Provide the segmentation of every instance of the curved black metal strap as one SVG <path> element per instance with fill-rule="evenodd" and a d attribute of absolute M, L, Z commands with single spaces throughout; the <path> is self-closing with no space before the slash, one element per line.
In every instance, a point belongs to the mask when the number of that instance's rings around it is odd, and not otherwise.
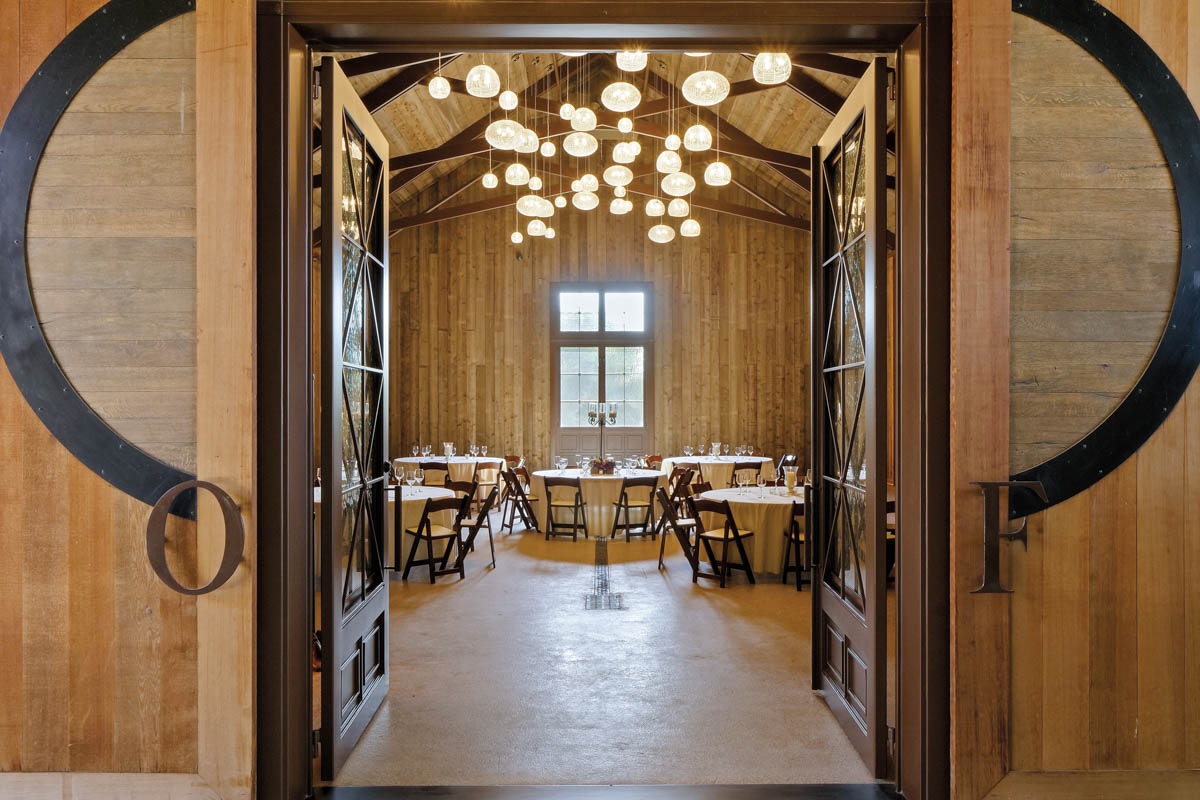
<path fill-rule="evenodd" d="M 145 32 L 194 8 L 194 0 L 113 0 L 85 20 L 59 43 L 26 84 L 0 130 L 0 259 L 0 352 L 24 397 L 53 435 L 80 461 L 117 488 L 151 505 L 170 487 L 190 479 L 190 475 L 147 454 L 112 430 L 79 395 L 62 371 L 46 341 L 35 310 L 28 280 L 25 246 L 25 234 L 31 189 L 45 145 L 64 111 L 80 89 L 112 56 Z M 179 495 L 171 512 L 192 519 L 195 515 L 195 492 Z"/>
<path fill-rule="evenodd" d="M 1047 492 L 1044 500 L 1028 489 L 1014 488 L 1010 493 L 1010 518 L 1022 517 L 1052 506 L 1090 487 L 1129 458 L 1160 427 L 1188 387 L 1200 361 L 1200 135 L 1200 120 L 1184 90 L 1152 48 L 1121 20 L 1094 0 L 1013 0 L 1013 10 L 1053 28 L 1081 46 L 1105 66 L 1127 90 L 1148 121 L 1162 149 L 1175 186 L 1181 226 L 1181 248 L 1179 276 L 1173 304 L 1164 333 L 1144 373 L 1118 407 L 1088 435 L 1062 453 L 1041 464 L 1012 476 L 1012 481 L 1039 481 Z"/>

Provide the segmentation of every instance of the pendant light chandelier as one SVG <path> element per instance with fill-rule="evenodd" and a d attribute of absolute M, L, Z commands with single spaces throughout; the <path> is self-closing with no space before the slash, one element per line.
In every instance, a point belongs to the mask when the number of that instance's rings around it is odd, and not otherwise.
<path fill-rule="evenodd" d="M 530 177 L 530 173 L 527 167 L 523 164 L 519 162 L 514 162 L 507 167 L 505 171 L 505 183 L 512 186 L 522 186 L 527 185 Z"/>
<path fill-rule="evenodd" d="M 648 238 L 655 243 L 663 244 L 671 242 L 675 237 L 675 230 L 671 226 L 659 223 L 651 227 L 648 231 Z"/>
<path fill-rule="evenodd" d="M 707 127 L 702 124 L 698 123 L 688 128 L 685 132 L 683 139 L 683 145 L 685 149 L 694 152 L 701 152 L 706 151 L 712 147 L 712 134 Z"/>
<path fill-rule="evenodd" d="M 506 90 L 501 92 L 498 98 L 498 102 L 501 108 L 505 110 L 515 110 L 518 104 L 518 96 L 511 90 Z"/>
<path fill-rule="evenodd" d="M 727 78 L 720 73 L 713 70 L 701 70 L 690 75 L 685 80 L 681 88 L 684 98 L 690 103 L 700 106 L 710 106 L 718 104 L 728 96 L 730 89 L 730 84 Z"/>
<path fill-rule="evenodd" d="M 669 216 L 679 218 L 687 217 L 690 212 L 690 207 L 687 201 L 680 197 L 676 197 L 670 201 L 667 207 L 667 212 Z"/>
<path fill-rule="evenodd" d="M 699 222 L 695 219 L 689 218 L 684 221 L 680 226 L 679 232 L 681 236 L 691 238 L 698 237 L 701 232 L 701 227 Z"/>
<path fill-rule="evenodd" d="M 593 110 L 587 106 L 583 106 L 575 109 L 574 113 L 570 120 L 571 126 L 574 131 L 581 132 L 589 132 L 596 128 L 598 121 L 597 116 Z"/>
<path fill-rule="evenodd" d="M 571 201 L 573 206 L 578 209 L 584 211 L 589 211 L 595 209 L 599 204 L 599 198 L 593 191 L 581 191 L 574 194 Z"/>
<path fill-rule="evenodd" d="M 491 147 L 501 150 L 510 150 L 514 149 L 524 133 L 524 128 L 518 123 L 509 119 L 500 119 L 489 124 L 485 130 L 485 139 Z"/>
<path fill-rule="evenodd" d="M 645 68 L 647 64 L 647 56 L 644 52 L 638 51 L 624 51 L 616 53 L 616 64 L 620 70 L 634 72 L 639 71 Z"/>
<path fill-rule="evenodd" d="M 680 171 L 682 167 L 682 161 L 678 153 L 668 150 L 664 150 L 658 156 L 656 160 L 656 169 L 659 173 L 668 174 L 676 173 Z"/>
<path fill-rule="evenodd" d="M 665 214 L 666 210 L 665 206 L 661 199 L 656 198 L 652 198 L 645 203 L 645 215 L 651 217 L 661 217 Z"/>
<path fill-rule="evenodd" d="M 754 60 L 752 70 L 753 78 L 759 83 L 765 85 L 774 85 L 784 83 L 790 77 L 792 66 L 789 54 L 785 53 L 771 53 L 765 52 L 757 54 Z"/>
<path fill-rule="evenodd" d="M 635 86 L 627 82 L 620 81 L 609 84 L 601 93 L 601 103 L 609 110 L 620 113 L 624 113 L 633 110 L 641 102 L 641 93 Z"/>
<path fill-rule="evenodd" d="M 695 179 L 689 174 L 685 172 L 676 172 L 663 177 L 661 184 L 662 188 L 665 193 L 674 197 L 682 197 L 691 193 L 695 188 Z"/>
<path fill-rule="evenodd" d="M 490 66 L 486 64 L 478 64 L 469 70 L 465 79 L 465 87 L 468 93 L 475 97 L 486 98 L 495 97 L 500 91 L 501 82 L 498 73 Z"/>

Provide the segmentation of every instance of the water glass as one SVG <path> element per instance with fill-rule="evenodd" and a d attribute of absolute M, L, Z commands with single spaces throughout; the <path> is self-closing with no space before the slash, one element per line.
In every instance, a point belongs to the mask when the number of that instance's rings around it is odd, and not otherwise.
<path fill-rule="evenodd" d="M 419 469 L 414 470 L 412 474 L 415 483 L 424 484 L 425 474 L 423 469 L 417 468 Z"/>
<path fill-rule="evenodd" d="M 721 442 L 715 441 L 711 443 L 710 453 L 714 457 L 719 457 L 721 450 Z"/>
<path fill-rule="evenodd" d="M 684 455 L 688 457 L 692 456 L 694 452 L 694 448 L 690 445 L 684 445 L 683 450 Z"/>
<path fill-rule="evenodd" d="M 726 457 L 729 453 L 729 445 L 726 443 L 722 445 L 722 454 Z"/>
<path fill-rule="evenodd" d="M 760 490 L 760 496 L 765 495 L 765 488 L 767 481 L 765 474 L 760 470 L 756 477 L 756 483 Z"/>
<path fill-rule="evenodd" d="M 480 448 L 480 452 L 483 457 L 487 456 L 488 445 L 481 445 Z"/>
<path fill-rule="evenodd" d="M 412 447 L 412 457 L 418 457 L 420 450 L 419 445 L 415 444 Z"/>

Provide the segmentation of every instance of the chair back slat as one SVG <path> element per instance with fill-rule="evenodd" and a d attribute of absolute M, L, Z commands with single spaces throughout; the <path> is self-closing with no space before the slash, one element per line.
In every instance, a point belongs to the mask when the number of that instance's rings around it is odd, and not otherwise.
<path fill-rule="evenodd" d="M 478 488 L 478 483 L 474 481 L 459 481 L 447 480 L 444 485 L 447 489 L 455 492 L 456 497 L 467 497 L 474 498 Z"/>
<path fill-rule="evenodd" d="M 418 463 L 418 468 L 424 472 L 424 476 L 423 485 L 430 486 L 440 486 L 450 479 L 449 464 L 439 461 L 424 461 Z M 443 473 L 440 477 L 430 473 Z"/>

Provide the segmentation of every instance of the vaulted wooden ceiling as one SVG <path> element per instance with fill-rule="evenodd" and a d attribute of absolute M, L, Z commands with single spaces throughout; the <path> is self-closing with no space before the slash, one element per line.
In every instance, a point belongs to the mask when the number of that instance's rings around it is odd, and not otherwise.
<path fill-rule="evenodd" d="M 789 82 L 768 88 L 752 81 L 750 55 L 718 52 L 703 58 L 679 53 L 650 53 L 646 70 L 635 72 L 618 71 L 613 54 L 595 53 L 573 58 L 551 53 L 379 54 L 338 54 L 344 69 L 387 137 L 391 148 L 391 216 L 393 230 L 512 204 L 513 187 L 484 191 L 477 180 L 490 168 L 500 174 L 514 154 L 489 150 L 481 135 L 490 121 L 504 117 L 495 98 L 483 99 L 467 95 L 461 81 L 473 65 L 485 62 L 497 70 L 504 88 L 516 90 L 521 101 L 511 116 L 539 133 L 555 133 L 561 156 L 539 160 L 539 170 L 551 190 L 564 189 L 571 178 L 588 171 L 598 175 L 611 160 L 603 157 L 621 136 L 614 128 L 619 115 L 605 110 L 598 100 L 602 88 L 613 80 L 627 80 L 642 89 L 642 102 L 632 113 L 635 133 L 643 144 L 642 153 L 630 167 L 638 177 L 630 187 L 631 200 L 658 185 L 653 161 L 667 132 L 680 133 L 699 118 L 720 142 L 721 158 L 733 168 L 733 184 L 717 189 L 705 186 L 699 178 L 715 154 L 679 152 L 700 185 L 689 200 L 697 207 L 806 228 L 808 213 L 808 154 L 867 65 L 867 55 L 795 54 Z M 585 160 L 561 154 L 561 135 L 571 130 L 556 114 L 563 101 L 589 105 L 599 114 L 601 150 Z M 684 102 L 678 88 L 691 72 L 704 68 L 719 70 L 732 84 L 731 96 L 716 107 L 699 109 Z M 438 73 L 451 80 L 451 96 L 434 100 L 425 86 Z"/>

